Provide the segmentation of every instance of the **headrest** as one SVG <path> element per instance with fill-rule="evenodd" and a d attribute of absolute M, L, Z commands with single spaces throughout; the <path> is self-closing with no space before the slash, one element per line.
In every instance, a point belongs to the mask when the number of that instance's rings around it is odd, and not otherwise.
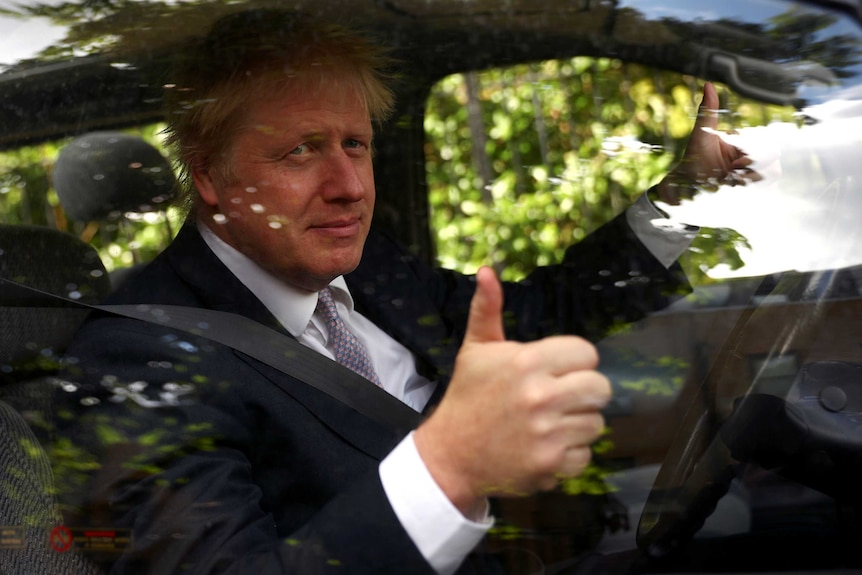
<path fill-rule="evenodd" d="M 88 133 L 73 140 L 61 150 L 53 170 L 52 181 L 62 206 L 71 218 L 81 221 L 116 219 L 126 212 L 149 212 L 162 210 L 175 193 L 176 179 L 170 163 L 156 148 L 139 137 L 121 133 L 108 131 Z"/>
<path fill-rule="evenodd" d="M 94 248 L 72 235 L 46 227 L 0 224 L 0 277 L 44 291 L 86 303 L 98 303 L 110 292 L 110 281 L 106 270 Z M 61 308 L 33 308 L 8 306 L 4 289 L 0 284 L 0 380 L 8 378 L 13 370 L 25 371 L 41 363 L 49 362 L 64 350 L 86 314 L 84 310 Z"/>

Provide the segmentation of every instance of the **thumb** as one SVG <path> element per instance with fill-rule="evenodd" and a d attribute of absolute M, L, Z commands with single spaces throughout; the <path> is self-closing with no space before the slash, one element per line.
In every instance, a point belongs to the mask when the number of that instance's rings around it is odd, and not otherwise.
<path fill-rule="evenodd" d="M 503 296 L 502 287 L 493 269 L 486 266 L 478 270 L 476 277 L 476 290 L 471 301 L 467 326 L 464 343 L 474 343 L 504 341 L 505 337 L 503 328 L 502 313 Z"/>
<path fill-rule="evenodd" d="M 707 82 L 704 86 L 702 100 L 698 110 L 698 114 L 695 125 L 695 129 L 704 128 L 715 130 L 718 125 L 718 114 L 719 100 L 717 92 L 714 86 L 711 82 Z"/>

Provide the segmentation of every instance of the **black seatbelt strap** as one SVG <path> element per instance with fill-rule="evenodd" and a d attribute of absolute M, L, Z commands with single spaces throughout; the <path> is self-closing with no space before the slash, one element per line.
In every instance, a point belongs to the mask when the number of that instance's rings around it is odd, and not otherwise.
<path fill-rule="evenodd" d="M 66 308 L 82 308 L 153 323 L 199 336 L 232 348 L 299 380 L 338 400 L 371 419 L 402 435 L 417 427 L 422 415 L 363 377 L 338 363 L 304 346 L 291 337 L 244 316 L 232 313 L 193 307 L 143 304 L 135 305 L 92 305 L 65 298 L 0 278 L 0 284 L 3 288 L 3 305 L 13 307 Z"/>

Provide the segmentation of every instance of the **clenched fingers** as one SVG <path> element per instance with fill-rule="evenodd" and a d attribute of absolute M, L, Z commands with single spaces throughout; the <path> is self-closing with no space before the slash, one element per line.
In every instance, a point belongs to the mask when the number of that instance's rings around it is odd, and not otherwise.
<path fill-rule="evenodd" d="M 518 384 L 520 409 L 528 413 L 544 412 L 551 416 L 561 417 L 566 415 L 597 412 L 605 407 L 611 398 L 611 386 L 609 380 L 598 371 L 588 369 L 571 371 L 558 376 L 538 376 L 526 379 Z"/>
<path fill-rule="evenodd" d="M 579 370 L 590 370 L 598 367 L 599 357 L 596 348 L 585 339 L 575 336 L 555 336 L 522 345 L 514 359 L 514 367 L 526 373 L 531 372 L 541 372 L 556 376 Z"/>

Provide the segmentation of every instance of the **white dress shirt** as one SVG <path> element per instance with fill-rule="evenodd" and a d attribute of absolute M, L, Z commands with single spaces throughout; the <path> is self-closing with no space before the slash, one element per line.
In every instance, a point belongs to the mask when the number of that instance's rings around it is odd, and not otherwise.
<path fill-rule="evenodd" d="M 379 465 L 380 477 L 389 502 L 404 528 L 424 557 L 439 575 L 449 575 L 456 570 L 493 524 L 493 518 L 487 514 L 478 522 L 464 517 L 439 488 L 418 453 L 411 432 Z M 323 320 L 316 315 L 317 294 L 298 289 L 286 284 L 220 239 L 205 224 L 197 226 L 205 242 L 226 267 L 259 299 L 290 334 L 303 344 L 332 359 L 334 355 L 328 346 L 328 334 Z M 418 374 L 413 354 L 354 309 L 352 297 L 343 277 L 339 276 L 330 284 L 339 314 L 348 328 L 365 346 L 385 390 L 419 412 L 431 397 L 436 384 Z M 662 264 L 669 267 L 687 247 L 696 228 L 670 225 L 643 194 L 626 212 L 627 221 L 637 236 Z"/>

